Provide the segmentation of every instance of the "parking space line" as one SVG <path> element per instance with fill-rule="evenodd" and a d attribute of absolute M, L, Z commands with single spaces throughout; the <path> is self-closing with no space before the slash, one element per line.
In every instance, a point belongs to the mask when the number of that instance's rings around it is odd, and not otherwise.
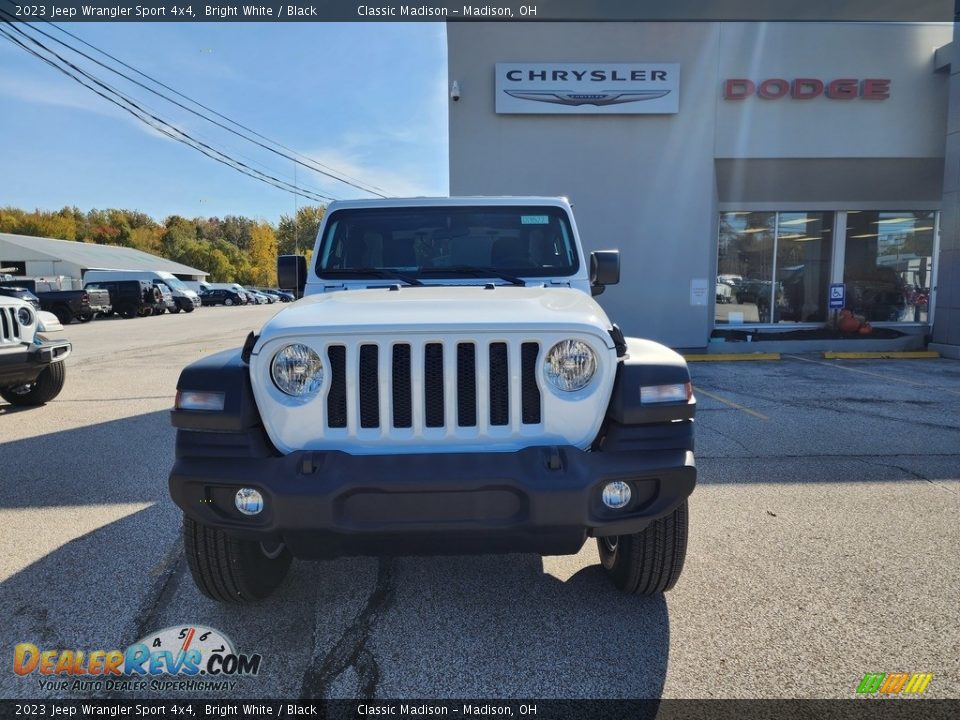
<path fill-rule="evenodd" d="M 794 355 L 785 355 L 788 358 L 848 371 L 882 379 L 893 382 L 947 393 L 951 394 L 960 395 L 960 390 L 939 387 L 925 383 L 900 378 L 885 374 L 864 370 L 860 368 L 854 368 L 830 362 L 821 361 Z"/>
<path fill-rule="evenodd" d="M 762 420 L 769 420 L 768 416 L 709 392 L 699 387 L 695 387 L 695 393 L 700 393 L 730 407 L 744 412 Z"/>

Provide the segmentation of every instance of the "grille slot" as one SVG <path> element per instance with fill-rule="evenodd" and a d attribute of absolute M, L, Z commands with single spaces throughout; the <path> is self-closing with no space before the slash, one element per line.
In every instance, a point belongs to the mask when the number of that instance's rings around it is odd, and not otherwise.
<path fill-rule="evenodd" d="M 523 424 L 539 424 L 541 420 L 541 397 L 536 378 L 536 365 L 539 352 L 539 344 L 534 342 L 522 343 L 521 354 L 521 402 L 522 408 L 521 415 Z"/>
<path fill-rule="evenodd" d="M 0 308 L 0 342 L 14 342 L 21 337 L 19 322 L 16 316 L 17 309 L 12 307 L 7 308 Z"/>
<path fill-rule="evenodd" d="M 507 344 L 503 342 L 490 343 L 489 353 L 490 411 L 490 426 L 504 426 L 509 424 L 509 381 Z"/>
<path fill-rule="evenodd" d="M 328 347 L 328 357 L 330 365 L 331 382 L 327 398 L 327 425 L 332 428 L 345 428 L 347 424 L 347 412 L 345 362 L 346 349 L 342 344 Z"/>
<path fill-rule="evenodd" d="M 439 343 L 429 343 L 425 346 L 424 367 L 424 410 L 426 427 L 444 427 L 444 389 L 443 366 L 443 345 Z"/>
<path fill-rule="evenodd" d="M 475 427 L 477 423 L 476 360 L 474 343 L 459 343 L 457 347 L 457 403 L 458 425 L 462 427 Z"/>
<path fill-rule="evenodd" d="M 365 344 L 360 347 L 359 364 L 360 424 L 362 428 L 377 428 L 380 424 L 378 367 L 378 345 Z"/>
<path fill-rule="evenodd" d="M 398 428 L 412 428 L 411 358 L 410 346 L 406 344 L 393 345 L 392 360 L 392 375 L 393 427 Z"/>

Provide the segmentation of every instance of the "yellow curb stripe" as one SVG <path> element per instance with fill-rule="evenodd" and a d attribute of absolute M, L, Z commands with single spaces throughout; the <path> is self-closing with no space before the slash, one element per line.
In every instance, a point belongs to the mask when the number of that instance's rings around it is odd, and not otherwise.
<path fill-rule="evenodd" d="M 823 353 L 823 359 L 935 359 L 941 357 L 938 351 L 888 351 L 866 352 L 846 352 L 828 351 Z"/>
<path fill-rule="evenodd" d="M 682 356 L 688 362 L 711 362 L 715 361 L 719 362 L 728 361 L 769 361 L 781 359 L 781 353 L 729 353 L 725 354 L 715 353 L 709 354 L 691 354 Z"/>
<path fill-rule="evenodd" d="M 769 420 L 769 418 L 763 414 L 736 403 L 697 387 L 694 387 L 694 394 L 703 394 L 723 404 L 746 413 L 763 420 Z"/>

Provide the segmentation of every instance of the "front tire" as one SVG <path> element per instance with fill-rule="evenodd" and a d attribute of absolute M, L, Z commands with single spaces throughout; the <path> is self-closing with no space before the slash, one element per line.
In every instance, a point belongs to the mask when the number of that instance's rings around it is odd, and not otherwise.
<path fill-rule="evenodd" d="M 232 306 L 234 303 L 232 299 L 227 297 L 224 301 L 224 305 L 227 306 Z"/>
<path fill-rule="evenodd" d="M 210 527 L 197 522 L 188 516 L 184 516 L 183 535 L 185 555 L 195 583 L 200 591 L 208 597 L 219 602 L 243 604 L 261 600 L 269 596 L 284 580 L 291 564 L 292 557 L 283 544 L 268 549 L 260 542 L 235 538 L 219 529 Z"/>
<path fill-rule="evenodd" d="M 682 572 L 686 551 L 688 532 L 688 505 L 686 500 L 670 514 L 653 522 L 641 532 L 629 535 L 596 538 L 601 562 L 612 582 L 619 589 L 629 594 L 650 595 L 664 592 L 673 588 Z"/>
<path fill-rule="evenodd" d="M 65 364 L 61 361 L 52 364 L 43 370 L 34 382 L 13 388 L 0 388 L 0 396 L 13 405 L 22 406 L 39 406 L 55 398 L 61 391 L 65 383 Z"/>

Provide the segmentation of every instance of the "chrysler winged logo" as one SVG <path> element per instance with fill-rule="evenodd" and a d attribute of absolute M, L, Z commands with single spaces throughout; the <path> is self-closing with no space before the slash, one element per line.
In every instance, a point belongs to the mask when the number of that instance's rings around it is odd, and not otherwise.
<path fill-rule="evenodd" d="M 670 90 L 622 91 L 595 92 L 516 90 L 504 90 L 505 93 L 515 98 L 571 106 L 593 105 L 598 107 L 637 102 L 659 98 L 669 94 Z"/>

